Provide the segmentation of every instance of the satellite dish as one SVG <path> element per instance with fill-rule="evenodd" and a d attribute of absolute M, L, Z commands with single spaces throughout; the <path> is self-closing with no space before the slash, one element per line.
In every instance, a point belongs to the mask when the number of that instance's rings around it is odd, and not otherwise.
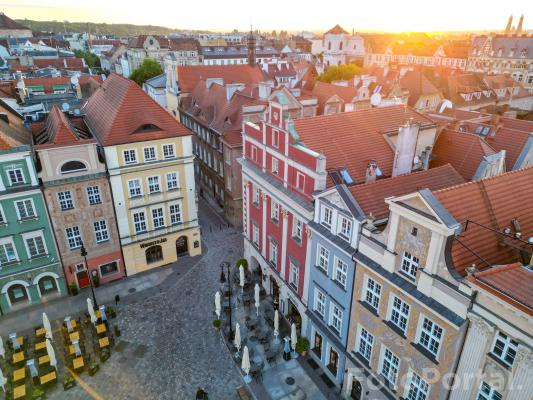
<path fill-rule="evenodd" d="M 80 114 L 80 109 L 76 108 L 74 111 L 74 114 L 77 116 L 81 115 Z"/>
<path fill-rule="evenodd" d="M 441 104 L 439 108 L 439 113 L 443 113 L 445 109 L 450 108 L 450 109 L 453 108 L 453 104 L 450 100 L 444 99 L 441 103 Z"/>
<path fill-rule="evenodd" d="M 371 105 L 376 107 L 377 106 L 381 103 L 382 98 L 380 94 L 381 93 L 375 93 L 370 97 L 370 101 Z"/>
<path fill-rule="evenodd" d="M 71 106 L 67 103 L 63 103 L 62 106 L 62 111 L 67 112 L 65 111 L 69 111 L 70 107 Z"/>
<path fill-rule="evenodd" d="M 107 77 L 106 76 L 105 74 L 101 74 L 102 81 L 105 81 Z"/>
<path fill-rule="evenodd" d="M 75 86 L 79 83 L 79 80 L 77 76 L 75 75 L 76 76 L 72 76 L 70 79 L 71 84 Z"/>

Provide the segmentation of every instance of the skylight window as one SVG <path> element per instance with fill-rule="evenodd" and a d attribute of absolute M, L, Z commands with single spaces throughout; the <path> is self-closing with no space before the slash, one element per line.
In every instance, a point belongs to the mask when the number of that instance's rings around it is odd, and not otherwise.
<path fill-rule="evenodd" d="M 340 174 L 342 177 L 346 185 L 352 185 L 355 183 L 353 179 L 347 170 L 346 168 L 340 170 Z"/>

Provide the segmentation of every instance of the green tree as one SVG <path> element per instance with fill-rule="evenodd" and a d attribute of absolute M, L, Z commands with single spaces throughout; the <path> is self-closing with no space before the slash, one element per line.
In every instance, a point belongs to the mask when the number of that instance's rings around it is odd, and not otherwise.
<path fill-rule="evenodd" d="M 91 68 L 100 67 L 100 61 L 99 57 L 94 54 L 78 50 L 76 52 L 75 50 L 75 55 L 77 58 L 81 58 L 85 59 L 86 64 Z"/>
<path fill-rule="evenodd" d="M 342 64 L 338 66 L 336 65 L 331 66 L 325 71 L 317 77 L 318 81 L 330 83 L 333 81 L 342 80 L 349 80 L 353 79 L 355 75 L 362 75 L 362 68 L 354 64 Z"/>
<path fill-rule="evenodd" d="M 145 81 L 163 73 L 163 71 L 159 63 L 152 59 L 146 58 L 143 62 L 140 67 L 134 70 L 131 74 L 129 78 L 134 81 L 141 87 Z"/>

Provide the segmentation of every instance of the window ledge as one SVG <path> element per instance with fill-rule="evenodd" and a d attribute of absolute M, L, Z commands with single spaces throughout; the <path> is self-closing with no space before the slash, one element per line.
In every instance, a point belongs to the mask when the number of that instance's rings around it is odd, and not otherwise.
<path fill-rule="evenodd" d="M 96 242 L 97 244 L 101 244 L 106 243 L 110 241 L 109 237 L 108 239 L 97 241 Z"/>
<path fill-rule="evenodd" d="M 337 280 L 338 279 L 332 279 L 333 283 L 341 289 L 342 291 L 347 292 L 345 285 L 344 285 Z"/>
<path fill-rule="evenodd" d="M 351 353 L 353 357 L 357 359 L 365 366 L 369 369 L 371 369 L 371 367 L 369 361 L 361 355 L 358 351 L 356 352 L 352 350 Z"/>
<path fill-rule="evenodd" d="M 383 321 L 387 326 L 401 337 L 404 339 L 407 339 L 404 332 L 397 326 L 390 321 L 386 320 L 383 320 Z"/>
<path fill-rule="evenodd" d="M 497 356 L 495 355 L 491 352 L 490 352 L 486 354 L 488 355 L 487 356 L 504 368 L 509 371 L 513 370 L 512 369 L 512 366 L 510 366 L 507 364 Z"/>
<path fill-rule="evenodd" d="M 412 277 L 414 276 L 408 274 L 402 270 L 400 270 L 402 269 L 398 270 L 398 274 L 404 278 L 409 280 L 410 282 L 415 283 L 416 281 L 416 277 Z"/>
<path fill-rule="evenodd" d="M 440 364 L 439 363 L 435 357 L 435 355 L 433 354 L 427 349 L 418 343 L 411 342 L 411 345 L 427 358 L 433 363 L 436 365 Z"/>
<path fill-rule="evenodd" d="M 36 260 L 36 259 L 48 257 L 50 255 L 47 253 L 43 254 L 40 254 L 29 258 L 30 261 Z"/>
<path fill-rule="evenodd" d="M 100 202 L 91 203 L 89 204 L 90 206 L 101 205 L 102 204 L 101 200 Z"/>
<path fill-rule="evenodd" d="M 170 192 L 179 191 L 180 189 L 180 187 L 175 187 L 177 188 L 167 188 L 167 190 L 165 191 Z"/>
<path fill-rule="evenodd" d="M 33 216 L 31 217 L 27 217 L 18 219 L 19 224 L 20 223 L 34 220 L 39 220 L 39 217 L 37 216 Z M 3 223 L 2 225 L 4 225 Z M 7 225 L 6 223 L 5 225 Z"/>
<path fill-rule="evenodd" d="M 143 197 L 143 195 L 142 194 L 138 195 L 130 196 L 129 199 L 138 199 Z"/>
<path fill-rule="evenodd" d="M 321 266 L 317 265 L 316 264 L 316 269 L 321 273 L 327 277 L 329 277 L 326 269 L 325 271 Z"/>
<path fill-rule="evenodd" d="M 292 236 L 293 241 L 295 242 L 300 246 L 302 246 L 302 239 L 295 236 Z"/>
<path fill-rule="evenodd" d="M 372 314 L 377 317 L 379 317 L 379 314 L 377 310 L 367 302 L 365 301 L 359 300 L 359 304 L 367 310 Z"/>

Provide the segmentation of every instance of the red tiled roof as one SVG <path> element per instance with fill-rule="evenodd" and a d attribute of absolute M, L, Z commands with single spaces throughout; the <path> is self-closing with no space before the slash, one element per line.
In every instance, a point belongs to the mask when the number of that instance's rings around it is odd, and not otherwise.
<path fill-rule="evenodd" d="M 499 151 L 504 150 L 506 151 L 506 165 L 508 169 L 512 169 L 530 136 L 530 132 L 507 128 L 505 126 L 497 130 L 493 137 L 492 135 L 487 136 L 487 142 L 497 150 Z"/>
<path fill-rule="evenodd" d="M 0 12 L 0 29 L 7 29 L 14 30 L 12 29 L 25 30 L 29 30 L 31 29 L 17 22 L 10 18 L 2 12 L 1 14 Z"/>
<path fill-rule="evenodd" d="M 333 170 L 341 168 L 347 168 L 352 178 L 359 182 L 364 181 L 367 167 L 370 162 L 375 162 L 385 176 L 390 176 L 392 172 L 394 152 L 383 136 L 384 132 L 397 131 L 401 125 L 411 118 L 417 123 L 424 125 L 433 124 L 432 120 L 408 107 L 402 105 L 361 110 L 350 112 L 299 119 L 294 121 L 294 127 L 302 142 L 310 149 L 326 156 L 328 169 Z"/>
<path fill-rule="evenodd" d="M 71 57 L 63 57 L 61 58 L 57 58 L 35 59 L 33 61 L 34 65 L 38 68 L 54 67 L 58 68 L 77 69 L 81 70 L 85 68 L 83 64 L 83 60 L 79 58 Z M 65 68 L 65 61 L 67 66 Z"/>
<path fill-rule="evenodd" d="M 179 84 L 181 92 L 191 92 L 200 80 L 205 80 L 211 78 L 220 78 L 224 79 L 224 84 L 233 83 L 256 84 L 265 79 L 264 75 L 259 66 L 252 67 L 246 64 L 240 65 L 208 66 L 199 65 L 195 66 L 177 66 Z"/>
<path fill-rule="evenodd" d="M 430 165 L 433 167 L 444 165 L 449 163 L 458 171 L 461 176 L 467 180 L 472 180 L 484 156 L 497 153 L 497 152 L 480 137 L 474 134 L 460 132 L 449 129 L 444 129 L 439 135 L 432 151 L 432 158 Z"/>
<path fill-rule="evenodd" d="M 70 78 L 71 77 L 65 76 L 63 77 L 56 77 L 34 78 L 27 78 L 24 80 L 26 86 L 43 86 L 45 93 L 53 93 L 53 85 L 66 85 L 70 87 L 71 83 Z M 78 77 L 80 86 L 82 87 L 82 90 L 86 88 L 91 87 L 99 86 L 102 82 L 102 78 L 99 76 L 82 75 Z"/>
<path fill-rule="evenodd" d="M 336 34 L 334 35 L 343 34 L 348 34 L 348 32 L 343 29 L 339 24 L 336 24 L 332 29 L 328 30 L 325 34 Z"/>
<path fill-rule="evenodd" d="M 440 93 L 439 89 L 436 88 L 430 80 L 425 77 L 423 73 L 419 70 L 415 70 L 406 72 L 404 76 L 400 78 L 400 84 L 403 89 L 409 90 L 408 104 L 413 107 L 418 101 L 421 96 L 426 95 L 436 95 Z"/>
<path fill-rule="evenodd" d="M 529 269 L 518 262 L 513 264 L 495 266 L 487 270 L 476 273 L 468 279 L 472 282 L 481 283 L 496 291 L 500 298 L 507 298 L 507 300 L 513 300 L 529 308 L 530 314 L 533 307 L 533 270 Z"/>
<path fill-rule="evenodd" d="M 317 81 L 311 93 L 317 97 L 319 103 L 320 113 L 322 113 L 323 108 L 325 104 L 332 96 L 336 95 L 340 97 L 345 103 L 351 103 L 354 98 L 358 93 L 357 88 L 350 86 L 350 87 L 321 82 Z"/>
<path fill-rule="evenodd" d="M 190 135 L 189 131 L 160 106 L 134 82 L 117 74 L 112 73 L 101 86 L 88 100 L 82 109 L 86 114 L 85 121 L 102 146 L 108 146 L 134 142 L 162 139 L 173 137 Z M 149 129 L 143 129 L 148 125 L 154 125 Z"/>
<path fill-rule="evenodd" d="M 200 43 L 196 39 L 190 38 L 176 38 L 172 39 L 169 39 L 169 43 L 170 51 L 200 51 Z"/>
<path fill-rule="evenodd" d="M 240 130 L 236 131 L 232 131 L 224 133 L 224 135 L 220 139 L 230 147 L 238 147 L 242 146 L 242 135 Z"/>
<path fill-rule="evenodd" d="M 138 36 L 130 39 L 129 44 L 128 42 L 128 47 L 133 48 L 143 48 L 145 42 L 148 36 L 152 36 L 159 44 L 160 49 L 161 48 L 168 48 L 169 46 L 169 40 L 162 36 L 158 35 L 140 35 Z"/>
<path fill-rule="evenodd" d="M 348 188 L 354 198 L 368 217 L 371 213 L 375 219 L 381 219 L 387 217 L 389 213 L 389 209 L 384 199 L 390 197 L 403 195 L 426 188 L 433 190 L 437 190 L 464 183 L 465 181 L 451 165 L 447 164 L 442 166 L 431 169 L 379 180 L 375 182 L 351 186 Z"/>
<path fill-rule="evenodd" d="M 452 261 L 457 272 L 463 275 L 466 268 L 474 264 L 481 270 L 493 265 L 502 265 L 520 261 L 520 253 L 514 247 L 502 245 L 503 237 L 487 229 L 474 224 L 469 224 L 468 229 L 464 229 L 464 225 L 467 219 L 500 232 L 508 226 L 514 232 L 511 220 L 516 218 L 520 225 L 522 237 L 526 239 L 533 236 L 533 202 L 526 200 L 533 198 L 533 166 L 504 174 L 433 192 L 435 196 L 454 218 L 463 225 L 463 229 L 460 235 L 454 239 L 451 251 Z M 516 245 L 515 241 L 511 239 L 504 239 L 510 243 Z"/>
<path fill-rule="evenodd" d="M 41 148 L 74 145 L 82 143 L 89 143 L 94 142 L 94 139 L 85 139 L 78 137 L 74 131 L 73 127 L 68 119 L 58 106 L 53 106 L 49 114 L 45 123 L 45 127 L 47 132 L 47 138 L 46 143 L 35 145 L 37 149 Z"/>

